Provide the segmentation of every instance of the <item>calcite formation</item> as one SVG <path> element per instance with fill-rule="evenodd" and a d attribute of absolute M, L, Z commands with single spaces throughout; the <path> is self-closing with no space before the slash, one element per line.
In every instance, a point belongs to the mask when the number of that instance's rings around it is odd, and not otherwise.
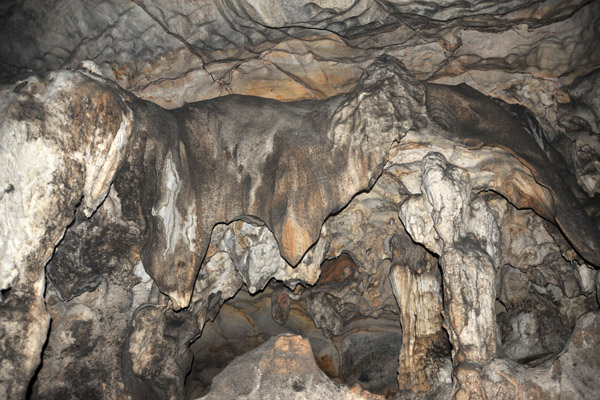
<path fill-rule="evenodd" d="M 0 398 L 78 399 L 82 398 L 131 399 L 242 398 L 455 399 L 600 398 L 600 272 L 600 135 L 598 1 L 420 2 L 398 0 L 232 1 L 5 1 L 0 12 Z"/>

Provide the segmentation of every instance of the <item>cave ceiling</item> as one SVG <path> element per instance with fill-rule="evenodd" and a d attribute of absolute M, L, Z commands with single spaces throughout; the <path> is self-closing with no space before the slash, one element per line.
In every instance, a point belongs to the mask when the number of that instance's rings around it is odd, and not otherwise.
<path fill-rule="evenodd" d="M 3 2 L 0 6 L 0 389 L 0 398 L 212 399 L 245 398 L 349 399 L 600 398 L 600 99 L 600 1 L 378 1 L 374 0 L 256 1 L 36 0 Z"/>

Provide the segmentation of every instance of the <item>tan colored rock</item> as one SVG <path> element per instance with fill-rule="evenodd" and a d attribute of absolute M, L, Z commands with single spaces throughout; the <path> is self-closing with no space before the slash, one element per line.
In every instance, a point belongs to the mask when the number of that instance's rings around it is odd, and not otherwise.
<path fill-rule="evenodd" d="M 325 243 L 321 242 L 302 258 L 299 264 L 293 268 L 281 257 L 278 244 L 270 230 L 265 226 L 254 225 L 238 220 L 228 225 L 220 224 L 213 229 L 209 251 L 205 261 L 212 259 L 212 252 L 222 252 L 228 254 L 233 264 L 243 279 L 251 294 L 263 289 L 272 278 L 287 283 L 293 290 L 298 283 L 313 285 L 317 282 L 320 272 L 320 262 L 324 259 Z"/>
<path fill-rule="evenodd" d="M 394 281 L 411 293 L 408 299 L 395 292 L 407 310 L 419 303 L 417 295 L 430 268 L 411 262 L 420 258 L 397 222 L 397 212 L 413 238 L 441 257 L 448 298 L 470 293 L 464 304 L 448 302 L 453 341 L 482 347 L 481 352 L 463 349 L 469 358 L 485 360 L 493 352 L 490 304 L 493 300 L 493 268 L 503 268 L 499 295 L 507 309 L 507 324 L 544 342 L 546 334 L 530 327 L 545 312 L 561 338 L 550 346 L 554 352 L 579 315 L 597 307 L 599 279 L 588 266 L 600 265 L 599 208 L 589 196 L 599 191 L 597 67 L 599 60 L 597 33 L 599 3 L 588 0 L 420 2 L 404 0 L 226 1 L 56 0 L 47 4 L 31 0 L 0 5 L 0 81 L 16 83 L 0 89 L 0 201 L 0 331 L 1 388 L 11 397 L 22 397 L 38 362 L 49 323 L 43 294 L 56 289 L 65 302 L 77 295 L 97 299 L 107 277 L 125 308 L 124 293 L 133 298 L 128 315 L 140 310 L 132 340 L 136 377 L 149 384 L 154 373 L 164 396 L 181 397 L 181 349 L 244 283 L 255 293 L 273 277 L 291 286 L 316 283 L 324 257 L 325 289 L 315 291 L 311 310 L 336 332 L 360 314 L 375 316 L 398 312 L 387 275 L 393 264 L 409 267 Z M 543 397 L 562 389 L 507 361 L 495 360 L 479 365 L 456 364 L 460 396 Z M 101 330 L 89 313 L 109 314 L 104 305 L 80 307 L 80 299 L 56 308 L 57 333 L 80 321 L 96 338 Z M 436 151 L 458 169 L 444 169 L 450 184 L 438 176 L 423 179 L 422 159 Z M 463 87 L 453 89 L 417 81 L 451 84 L 465 82 L 484 94 L 529 108 L 524 119 Z M 254 95 L 294 103 L 226 99 L 189 107 L 195 101 L 222 98 L 228 94 Z M 46 366 L 61 365 L 58 354 L 69 345 L 51 336 Z M 169 307 L 159 288 L 180 312 L 144 316 L 145 306 Z M 414 330 L 436 318 L 413 319 L 404 312 L 403 322 Z M 82 63 L 88 77 L 46 71 L 76 67 Z M 386 61 L 367 67 L 381 55 L 402 58 L 405 68 Z M 567 162 L 550 157 L 551 145 L 559 149 Z M 39 371 L 47 382 L 63 371 Z M 430 344 L 413 346 L 413 361 Z M 103 73 L 132 95 L 97 77 Z M 140 337 L 148 337 L 150 347 L 140 351 Z M 276 314 L 284 321 L 285 295 Z M 566 389 L 562 397 L 577 397 L 576 390 Z M 490 191 L 504 195 L 513 205 L 498 199 Z M 173 112 L 136 99 L 134 95 L 153 102 Z M 73 371 L 80 365 L 72 362 L 62 370 Z M 18 81 L 31 72 L 40 77 Z M 534 310 L 520 308 L 528 301 Z"/>
<path fill-rule="evenodd" d="M 534 136 L 526 133 L 521 125 L 497 104 L 489 101 L 480 93 L 465 85 L 453 87 L 446 86 L 428 85 L 428 111 L 432 114 L 432 118 L 454 137 L 469 148 L 476 149 L 486 145 L 500 148 L 510 153 L 529 169 L 529 173 L 510 175 L 510 181 L 499 191 L 518 207 L 531 207 L 540 215 L 547 219 L 553 219 L 566 237 L 582 257 L 592 264 L 600 264 L 600 233 L 560 174 L 560 169 L 553 166 L 549 158 L 540 148 Z M 533 180 L 528 179 L 529 174 L 533 176 Z"/>
<path fill-rule="evenodd" d="M 553 143 L 563 156 L 570 170 L 575 176 L 579 185 L 591 197 L 600 190 L 600 179 L 599 175 L 600 167 L 598 161 L 600 153 L 600 141 L 597 136 L 600 131 L 600 104 L 597 97 L 593 94 L 600 80 L 598 70 L 579 78 L 566 88 L 571 101 L 559 105 L 559 126 L 566 131 L 564 136 L 558 137 Z M 596 204 L 592 215 L 598 220 L 598 208 Z"/>
<path fill-rule="evenodd" d="M 456 394 L 456 399 L 468 399 L 477 396 L 498 399 L 557 399 L 561 398 L 578 399 L 596 398 L 600 392 L 596 377 L 599 366 L 596 355 L 600 341 L 597 334 L 599 318 L 598 311 L 583 315 L 578 321 L 571 337 L 562 354 L 550 365 L 543 368 L 528 368 L 508 360 L 496 359 L 484 365 L 465 364 L 457 366 L 454 371 L 461 385 Z"/>
<path fill-rule="evenodd" d="M 482 200 L 472 195 L 470 177 L 466 171 L 448 163 L 441 153 L 429 153 L 423 159 L 421 165 L 423 195 L 416 197 L 412 203 L 403 203 L 402 208 L 420 203 L 427 213 L 421 213 L 430 217 L 440 242 L 440 265 L 442 269 L 446 318 L 445 325 L 453 347 L 452 355 L 454 365 L 457 369 L 462 363 L 483 363 L 495 357 L 497 352 L 497 343 L 495 323 L 495 312 L 496 268 L 498 264 L 498 247 L 500 236 L 497 225 L 490 211 Z M 469 374 L 455 375 L 464 392 L 457 392 L 457 398 L 481 395 L 479 387 L 469 387 L 471 381 L 477 381 L 478 375 Z M 403 220 L 406 229 L 412 236 L 413 227 L 408 220 Z M 422 392 L 427 388 L 424 384 L 418 384 L 413 389 Z M 436 322 L 428 315 L 424 315 L 424 321 Z M 407 215 L 406 211 L 400 213 L 400 217 Z M 414 235 L 413 239 L 418 240 L 419 235 Z M 409 317 L 407 326 L 411 327 Z"/>
<path fill-rule="evenodd" d="M 137 396 L 151 393 L 155 396 L 161 398 L 184 398 L 185 394 L 184 377 L 192 362 L 192 354 L 187 346 L 182 346 L 181 340 L 187 342 L 186 338 L 181 337 L 180 330 L 186 331 L 184 324 L 176 323 L 173 315 L 154 304 L 148 304 L 137 309 L 132 319 L 129 337 L 124 342 L 124 349 L 131 364 L 130 368 L 135 377 L 145 383 L 146 387 L 138 391 Z"/>
<path fill-rule="evenodd" d="M 496 355 L 495 303 L 495 269 L 488 255 L 469 242 L 460 242 L 453 247 L 448 248 L 440 260 L 443 270 L 445 297 L 450 300 L 447 308 L 450 332 L 450 339 L 454 347 L 453 351 L 455 363 L 463 361 L 470 361 L 480 363 L 490 359 Z"/>
<path fill-rule="evenodd" d="M 518 24 L 508 30 L 501 32 L 482 32 L 477 29 L 467 29 L 456 33 L 455 38 L 460 44 L 453 53 L 454 62 L 446 64 L 431 81 L 436 83 L 453 84 L 466 83 L 481 92 L 512 104 L 520 104 L 531 110 L 541 122 L 551 139 L 554 139 L 554 131 L 558 121 L 557 114 L 559 104 L 565 101 L 556 93 L 564 89 L 562 81 L 568 84 L 572 76 L 589 72 L 592 68 L 584 67 L 595 62 L 597 45 L 592 27 L 598 15 L 598 4 L 589 3 L 582 7 L 570 19 L 558 20 L 542 27 L 526 23 Z M 560 38 L 558 41 L 544 40 L 549 37 Z M 565 52 L 559 49 L 570 49 Z"/>
<path fill-rule="evenodd" d="M 128 366 L 123 363 L 123 346 L 131 328 L 131 317 L 132 301 L 126 289 L 119 285 L 110 282 L 106 277 L 93 292 L 86 292 L 68 302 L 60 301 L 55 290 L 49 286 L 46 305 L 52 318 L 52 328 L 54 332 L 48 339 L 44 352 L 44 361 L 37 374 L 37 379 L 31 385 L 31 398 L 83 398 L 94 396 L 101 398 L 119 398 L 125 396 L 137 397 L 140 393 L 137 387 L 128 383 L 133 376 Z"/>
<path fill-rule="evenodd" d="M 167 108 L 234 93 L 261 96 L 287 101 L 302 99 L 320 99 L 349 91 L 370 60 L 384 53 L 398 57 L 421 79 L 433 79 L 442 83 L 467 83 L 488 94 L 535 109 L 537 117 L 554 122 L 556 103 L 552 98 L 556 77 L 564 72 L 579 75 L 595 65 L 593 32 L 595 4 L 579 0 L 566 3 L 554 0 L 542 3 L 523 1 L 500 5 L 489 1 L 471 1 L 463 3 L 418 3 L 402 1 L 392 3 L 395 11 L 373 0 L 364 0 L 350 6 L 345 2 L 296 2 L 284 5 L 251 6 L 241 1 L 228 2 L 225 7 L 211 1 L 202 4 L 159 1 L 153 2 L 139 0 L 135 2 L 109 1 L 58 3 L 51 11 L 28 2 L 13 9 L 0 33 L 6 38 L 2 54 L 12 64 L 3 64 L 3 75 L 9 76 L 27 68 L 38 70 L 76 67 L 87 58 L 96 62 L 103 73 L 138 96 Z M 540 87 L 546 108 L 539 105 Z M 560 57 L 547 55 L 559 48 Z"/>
<path fill-rule="evenodd" d="M 400 308 L 403 333 L 402 348 L 399 355 L 398 384 L 400 390 L 409 390 L 419 396 L 423 395 L 430 391 L 436 386 L 451 383 L 445 380 L 439 364 L 440 360 L 435 360 L 433 355 L 434 347 L 443 343 L 445 336 L 442 330 L 442 302 L 441 277 L 435 273 L 437 265 L 429 263 L 428 268 L 423 271 L 415 271 L 408 265 L 395 265 L 390 272 L 390 281 Z"/>
<path fill-rule="evenodd" d="M 290 265 L 297 265 L 307 251 L 319 238 L 323 221 L 332 213 L 342 208 L 358 192 L 372 186 L 383 169 L 390 146 L 412 128 L 425 124 L 424 88 L 397 60 L 382 58 L 372 65 L 352 93 L 322 101 L 286 103 L 252 97 L 230 96 L 193 104 L 170 113 L 148 103 L 137 102 L 136 112 L 153 134 L 148 134 L 145 174 L 158 178 L 152 184 L 144 186 L 142 196 L 144 207 L 153 209 L 142 255 L 144 266 L 163 292 L 169 295 L 176 310 L 188 306 L 195 277 L 209 243 L 208 236 L 217 223 L 227 223 L 239 218 L 259 219 L 270 229 L 277 241 L 281 255 Z"/>

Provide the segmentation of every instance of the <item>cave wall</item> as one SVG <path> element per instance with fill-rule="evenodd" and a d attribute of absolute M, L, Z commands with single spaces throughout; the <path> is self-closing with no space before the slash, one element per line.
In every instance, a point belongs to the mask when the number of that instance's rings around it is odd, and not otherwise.
<path fill-rule="evenodd" d="M 187 398 L 193 394 L 190 376 L 201 378 L 202 333 L 207 323 L 225 324 L 240 291 L 252 299 L 241 314 L 263 327 L 242 349 L 257 348 L 222 371 L 207 398 L 288 396 L 361 398 L 425 396 L 431 398 L 593 398 L 600 394 L 599 280 L 600 252 L 600 137 L 598 1 L 426 2 L 325 1 L 313 2 L 230 1 L 226 2 L 58 1 L 11 1 L 0 6 L 0 216 L 0 391 L 8 398 Z M 395 337 L 395 363 L 380 355 L 365 342 L 382 343 Z M 302 378 L 289 380 L 294 367 L 282 361 L 294 356 Z M 264 369 L 270 362 L 282 366 L 281 376 L 270 376 Z M 380 363 L 388 374 L 358 373 Z M 389 368 L 397 369 L 397 381 L 389 383 Z M 231 393 L 237 375 L 248 374 Z M 308 336 L 308 343 L 289 334 Z"/>

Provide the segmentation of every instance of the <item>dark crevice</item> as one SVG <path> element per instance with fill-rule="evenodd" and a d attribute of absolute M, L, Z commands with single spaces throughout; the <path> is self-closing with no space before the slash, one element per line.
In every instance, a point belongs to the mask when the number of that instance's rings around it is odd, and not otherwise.
<path fill-rule="evenodd" d="M 224 303 L 223 307 L 213 321 L 207 322 L 200 337 L 190 344 L 190 348 L 194 356 L 191 370 L 186 374 L 185 383 L 188 399 L 196 398 L 207 394 L 211 387 L 213 378 L 230 364 L 234 359 L 251 351 L 274 336 L 285 332 L 303 336 L 310 341 L 317 366 L 333 381 L 351 386 L 357 383 L 371 391 L 383 394 L 387 391 L 396 392 L 396 375 L 397 365 L 388 371 L 377 370 L 376 365 L 385 364 L 382 360 L 393 363 L 397 358 L 402 340 L 400 326 L 396 316 L 388 313 L 381 316 L 384 320 L 357 314 L 344 322 L 344 328 L 340 334 L 327 337 L 320 328 L 315 325 L 306 309 L 305 301 L 307 297 L 324 289 L 326 284 L 317 282 L 314 286 L 304 288 L 290 299 L 291 311 L 288 318 L 282 326 L 272 319 L 273 293 L 286 293 L 282 283 L 272 280 L 264 290 L 253 295 L 243 290 Z M 351 257 L 346 252 L 344 255 L 329 261 L 329 265 L 337 260 L 352 263 Z M 243 329 L 249 329 L 247 336 L 240 336 Z M 382 346 L 388 350 L 376 352 Z M 238 326 L 233 331 L 231 323 Z M 328 284 L 337 284 L 335 280 Z M 310 327 L 305 326 L 311 320 Z"/>
<path fill-rule="evenodd" d="M 8 287 L 10 288 L 8 288 L 1 290 L 0 291 L 0 302 L 2 302 L 7 299 L 10 293 L 12 288 Z"/>
<path fill-rule="evenodd" d="M 35 385 L 37 382 L 38 376 L 43 367 L 43 363 L 45 351 L 48 345 L 51 333 L 52 327 L 52 318 L 48 328 L 46 339 L 42 347 L 40 355 L 40 362 L 29 383 L 26 394 L 25 399 L 30 400 L 34 399 L 33 395 L 34 393 Z"/>

